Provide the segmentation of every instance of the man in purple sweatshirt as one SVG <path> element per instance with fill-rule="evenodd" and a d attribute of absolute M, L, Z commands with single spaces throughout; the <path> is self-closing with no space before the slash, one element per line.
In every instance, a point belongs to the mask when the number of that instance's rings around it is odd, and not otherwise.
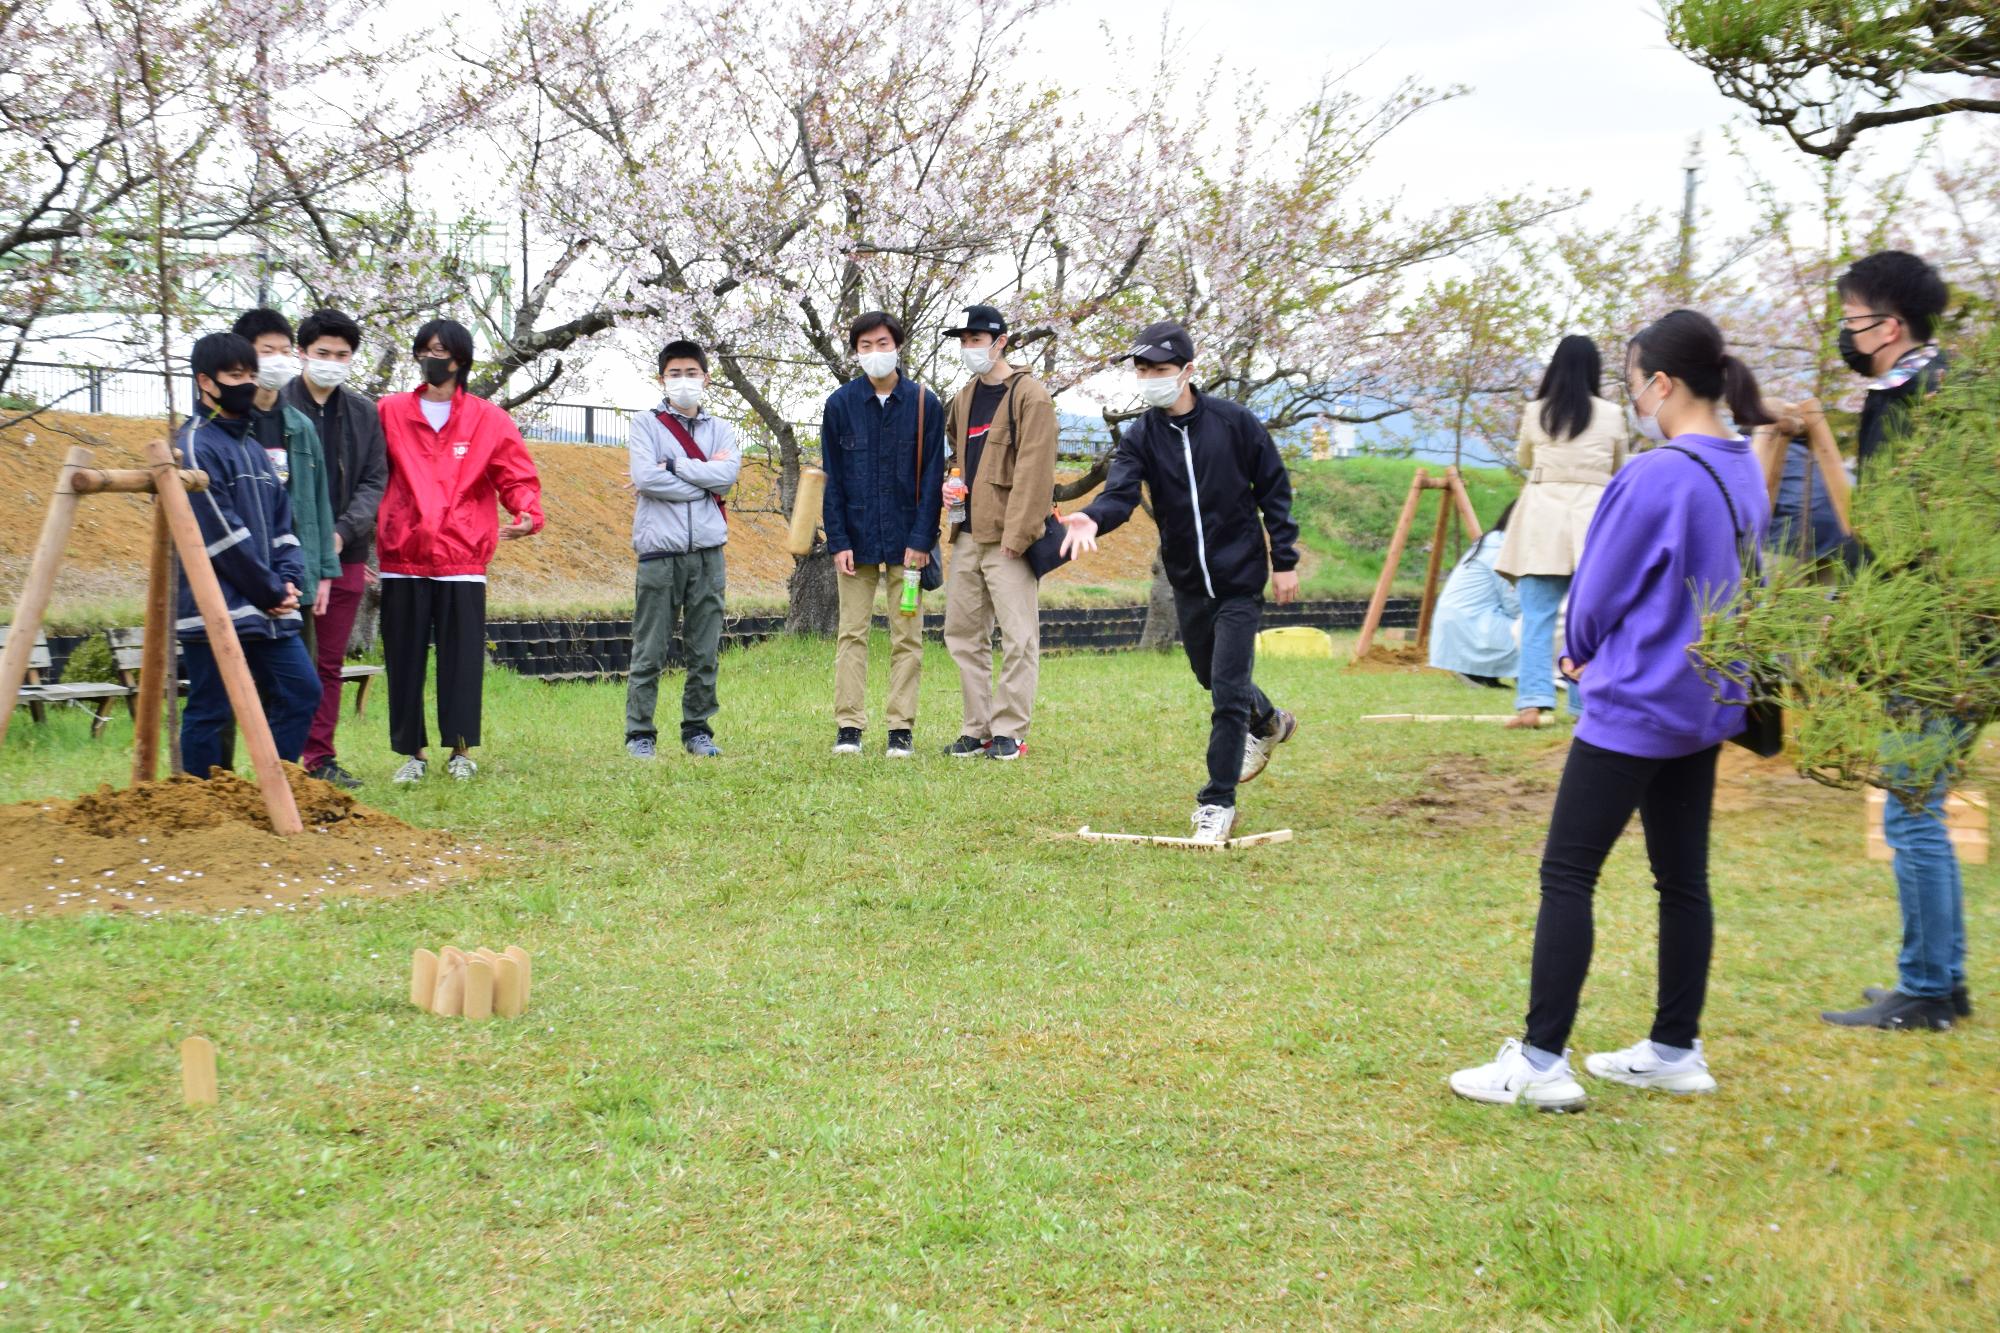
<path fill-rule="evenodd" d="M 1702 637 L 1702 611 L 1734 597 L 1742 576 L 1742 551 L 1761 545 L 1770 514 L 1762 470 L 1739 431 L 1768 422 L 1751 373 L 1726 350 L 1721 331 L 1703 315 L 1685 310 L 1668 314 L 1634 338 L 1628 357 L 1628 388 L 1639 431 L 1663 446 L 1631 459 L 1605 490 L 1571 588 L 1564 671 L 1588 683 L 1590 706 L 1579 723 L 1557 795 L 1541 867 L 1541 891 L 1525 1038 L 1505 1042 L 1496 1061 L 1452 1074 L 1451 1088 L 1471 1100 L 1575 1110 L 1587 1100 L 1566 1051 L 1593 945 L 1592 895 L 1602 866 L 1634 811 L 1640 815 L 1659 900 L 1659 978 L 1655 1019 L 1649 1037 L 1624 1050 L 1588 1056 L 1584 1067 L 1596 1077 L 1646 1089 L 1688 1094 L 1714 1090 L 1698 1034 L 1714 935 L 1708 883 L 1709 826 L 1719 746 L 1746 725 L 1740 689 L 1725 703 L 1689 660 L 1687 647 Z M 1735 428 L 1721 419 L 1725 400 Z"/>

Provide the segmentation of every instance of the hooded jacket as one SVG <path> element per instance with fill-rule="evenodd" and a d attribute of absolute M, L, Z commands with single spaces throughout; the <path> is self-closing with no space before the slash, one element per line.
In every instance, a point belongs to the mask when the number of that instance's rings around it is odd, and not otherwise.
<path fill-rule="evenodd" d="M 368 562 L 388 476 L 384 434 L 375 401 L 345 386 L 335 387 L 323 406 L 313 400 L 303 374 L 280 390 L 280 400 L 305 415 L 319 432 L 329 483 L 334 533 L 340 537 L 339 561 L 345 565 Z"/>
<path fill-rule="evenodd" d="M 268 610 L 286 599 L 286 582 L 303 591 L 306 574 L 300 543 L 293 530 L 291 500 L 263 448 L 250 433 L 250 419 L 221 420 L 204 411 L 182 425 L 175 442 L 187 468 L 203 470 L 209 478 L 207 488 L 188 497 L 238 637 L 273 639 L 301 632 L 302 618 L 297 609 L 272 616 Z M 208 637 L 189 579 L 178 580 L 176 632 L 181 639 L 203 641 Z"/>
<path fill-rule="evenodd" d="M 719 501 L 733 488 L 740 470 L 740 453 L 734 426 L 706 411 L 690 418 L 662 401 L 654 410 L 634 416 L 628 442 L 630 476 L 638 497 L 633 522 L 633 545 L 638 557 L 688 553 L 722 547 L 728 539 L 728 524 Z M 706 456 L 706 461 L 693 459 L 657 416 L 662 411 L 673 414 Z"/>
<path fill-rule="evenodd" d="M 1005 391 L 984 438 L 975 475 L 966 478 L 970 493 L 970 531 L 975 541 L 1023 553 L 1042 536 L 1051 511 L 1058 440 L 1058 422 L 1052 399 L 1044 384 L 1021 367 L 1010 367 Z M 947 410 L 946 436 L 953 452 L 952 465 L 963 468 L 972 402 L 979 379 L 975 375 L 959 390 Z"/>
<path fill-rule="evenodd" d="M 885 405 L 879 402 L 867 376 L 856 376 L 826 399 L 820 443 L 827 477 L 822 519 L 830 554 L 850 550 L 857 565 L 903 564 L 905 549 L 927 551 L 938 540 L 945 452 L 942 408 L 935 394 L 901 374 Z M 917 474 L 916 418 L 919 392 L 924 396 L 924 429 L 921 479 Z"/>
<path fill-rule="evenodd" d="M 1297 528 L 1290 515 L 1291 489 L 1285 465 L 1262 422 L 1245 407 L 1196 391 L 1193 410 L 1184 418 L 1171 418 L 1165 409 L 1151 409 L 1127 426 L 1113 455 L 1104 491 L 1084 510 L 1105 534 L 1126 522 L 1139 501 L 1142 481 L 1150 492 L 1167 580 L 1179 592 L 1213 598 L 1262 594 L 1270 571 L 1291 571 L 1297 566 Z"/>
<path fill-rule="evenodd" d="M 533 532 L 543 527 L 538 473 L 515 423 L 503 409 L 460 388 L 454 392 L 449 417 L 442 432 L 433 430 L 418 404 L 418 390 L 386 396 L 377 403 L 390 471 L 378 523 L 379 564 L 383 574 L 433 578 L 484 576 L 498 542 L 496 500 L 513 515 L 529 517 Z"/>

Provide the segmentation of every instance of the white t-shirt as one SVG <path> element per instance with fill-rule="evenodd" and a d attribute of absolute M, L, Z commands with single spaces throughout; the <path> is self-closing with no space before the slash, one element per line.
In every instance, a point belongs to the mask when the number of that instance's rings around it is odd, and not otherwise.
<path fill-rule="evenodd" d="M 420 396 L 418 401 L 422 411 L 433 430 L 441 432 L 449 417 L 451 410 L 451 400 L 433 401 Z"/>

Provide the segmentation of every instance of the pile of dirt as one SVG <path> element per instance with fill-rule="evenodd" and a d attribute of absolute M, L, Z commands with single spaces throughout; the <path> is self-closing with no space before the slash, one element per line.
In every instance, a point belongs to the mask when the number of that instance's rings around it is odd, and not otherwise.
<path fill-rule="evenodd" d="M 1400 672 L 1430 670 L 1427 651 L 1419 648 L 1414 644 L 1378 641 L 1371 646 L 1368 653 L 1348 664 L 1350 670 L 1366 672 Z"/>
<path fill-rule="evenodd" d="M 286 769 L 306 830 L 290 838 L 274 833 L 257 786 L 230 773 L 205 781 L 183 776 L 119 791 L 106 786 L 73 801 L 32 802 L 0 808 L 0 914 L 39 917 L 97 911 L 150 917 L 174 911 L 218 915 L 310 910 L 326 902 L 396 895 L 432 888 L 468 874 L 486 853 L 444 832 L 419 829 L 361 805 L 345 793 L 288 765 Z"/>
<path fill-rule="evenodd" d="M 1425 827 L 1430 837 L 1445 831 L 1463 831 L 1499 824 L 1521 824 L 1546 826 L 1565 749 L 1556 748 L 1539 757 L 1527 771 L 1497 774 L 1479 755 L 1450 755 L 1426 768 L 1417 793 L 1379 805 L 1373 813 L 1384 818 L 1413 821 Z"/>
<path fill-rule="evenodd" d="M 547 527 L 532 540 L 501 543 L 490 568 L 489 599 L 497 604 L 628 605 L 632 594 L 632 493 L 626 489 L 628 458 L 625 448 L 532 442 L 529 447 L 541 477 Z M 0 454 L 13 485 L 0 489 L 0 590 L 10 597 L 26 571 L 57 472 L 68 447 L 81 442 L 96 449 L 98 466 L 133 466 L 162 427 L 158 420 L 53 412 L 0 433 Z M 56 589 L 57 604 L 136 598 L 145 581 L 145 536 L 150 526 L 150 496 L 94 496 L 81 505 Z M 794 562 L 785 549 L 789 526 L 777 511 L 775 470 L 753 454 L 731 499 L 728 592 L 734 598 L 782 599 Z M 1085 586 L 1147 582 L 1157 537 L 1151 520 L 1140 509 L 1128 524 L 1106 537 L 1100 554 L 1052 572 L 1046 582 Z M 1086 500 L 1065 503 L 1068 511 Z"/>

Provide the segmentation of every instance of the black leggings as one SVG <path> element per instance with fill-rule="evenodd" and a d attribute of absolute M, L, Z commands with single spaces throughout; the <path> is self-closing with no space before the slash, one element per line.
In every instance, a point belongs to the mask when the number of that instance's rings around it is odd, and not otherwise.
<path fill-rule="evenodd" d="M 1592 895 L 1603 864 L 1635 809 L 1640 814 L 1659 901 L 1658 991 L 1651 1041 L 1689 1048 L 1698 1035 L 1713 941 L 1713 917 L 1708 888 L 1708 844 L 1718 746 L 1675 759 L 1647 759 L 1612 751 L 1575 739 L 1560 782 L 1541 867 L 1541 900 L 1534 945 L 1526 1042 L 1546 1052 L 1561 1053 L 1568 1041 L 1593 948 Z"/>

